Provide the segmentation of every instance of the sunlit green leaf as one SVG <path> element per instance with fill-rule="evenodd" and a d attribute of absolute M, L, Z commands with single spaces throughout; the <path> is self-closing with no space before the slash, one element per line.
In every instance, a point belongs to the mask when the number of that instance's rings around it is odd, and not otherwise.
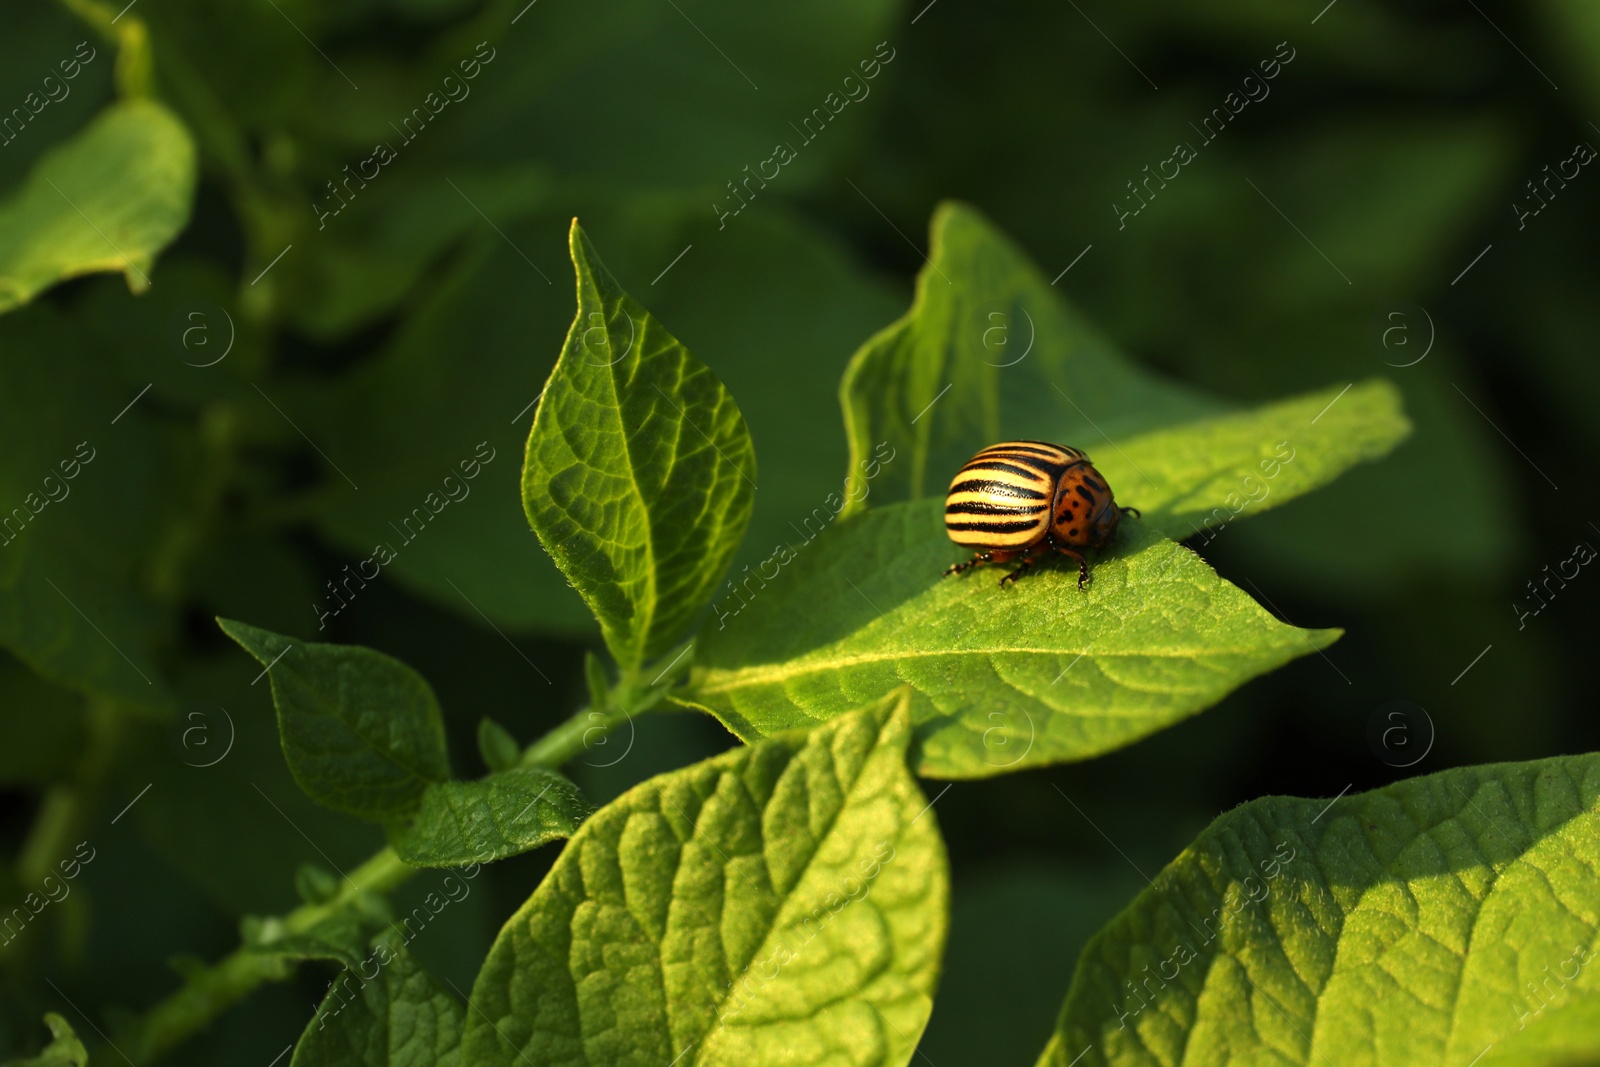
<path fill-rule="evenodd" d="M 547 555 L 536 550 L 520 503 L 518 456 L 575 309 L 571 287 L 547 284 L 538 271 L 559 281 L 567 217 L 546 211 L 520 223 L 503 217 L 468 184 L 461 185 L 505 233 L 505 238 L 479 218 L 477 235 L 450 270 L 429 278 L 391 343 L 332 390 L 306 396 L 305 431 L 362 486 L 356 493 L 334 475 L 316 510 L 319 532 L 357 561 L 385 559 L 382 576 L 482 626 L 478 611 L 504 629 L 589 635 L 598 631 L 592 615 Z M 703 197 L 651 200 L 647 207 L 586 191 L 578 204 L 587 234 L 604 240 L 608 270 L 641 291 L 691 241 L 695 247 L 650 293 L 651 309 L 735 395 L 761 459 L 760 491 L 738 565 L 758 560 L 836 490 L 847 452 L 838 429 L 837 379 L 858 341 L 895 314 L 899 301 L 882 281 L 863 270 L 843 248 L 788 213 L 751 214 L 721 233 L 702 223 Z M 449 504 L 431 518 L 424 501 L 430 491 Z M 693 272 L 716 285 L 667 285 Z M 479 441 L 493 462 L 471 464 Z M 479 476 L 463 478 L 462 460 Z"/>
<path fill-rule="evenodd" d="M 1019 249 L 970 206 L 946 202 L 933 217 L 930 261 L 918 276 L 916 301 L 904 317 L 868 341 L 853 358 L 840 388 L 851 452 L 849 513 L 861 506 L 868 491 L 873 505 L 943 493 L 952 474 L 977 450 L 1005 439 L 1028 438 L 1063 442 L 1098 454 L 1132 434 L 1218 411 L 1222 405 L 1132 367 L 1056 292 Z M 864 472 L 881 442 L 887 442 L 896 457 L 872 478 Z"/>
<path fill-rule="evenodd" d="M 1299 56 L 1269 87 L 1272 96 L 1239 117 L 1264 135 L 1259 141 L 1225 135 L 1208 144 L 1192 139 L 1203 156 L 1121 232 L 1106 205 L 1106 236 L 1057 288 L 1069 286 L 1124 346 L 1219 394 L 1261 396 L 1291 393 L 1385 375 L 1400 385 L 1415 432 L 1402 450 L 1271 519 L 1272 530 L 1240 525 L 1238 553 L 1271 563 L 1272 582 L 1349 600 L 1382 598 L 1404 582 L 1494 571 L 1514 550 L 1515 524 L 1501 503 L 1527 470 L 1494 429 L 1462 399 L 1452 380 L 1505 425 L 1463 373 L 1462 343 L 1480 344 L 1482 326 L 1465 324 L 1441 300 L 1475 283 L 1500 294 L 1491 306 L 1515 316 L 1534 301 L 1487 275 L 1505 252 L 1547 261 L 1517 230 L 1511 191 L 1556 155 L 1543 156 L 1522 175 L 1514 136 L 1495 112 L 1446 115 L 1431 106 L 1331 110 L 1268 134 L 1271 117 L 1295 114 L 1299 97 L 1341 52 L 1352 69 L 1394 62 L 1433 85 L 1451 84 L 1460 72 L 1444 39 L 1384 59 L 1370 49 L 1373 40 L 1420 40 L 1398 8 L 1371 8 L 1334 22 L 1332 12 L 1318 23 L 1315 51 L 1288 29 L 1264 31 L 1263 43 L 1286 39 Z M 1167 114 L 1140 113 L 1146 137 L 1184 136 L 1198 100 L 1167 99 Z M 1540 336 L 1527 357 L 1532 365 L 1554 341 L 1550 319 L 1501 327 L 1508 336 Z M 1050 190 L 1052 201 L 1107 188 L 1106 173 L 1091 167 L 1072 191 Z M 1507 270 L 1547 292 L 1566 272 Z M 1188 14 L 1212 23 L 1207 33 L 1227 35 L 1228 14 L 1216 9 Z M 1496 247 L 1453 289 L 1449 284 L 1491 240 Z M 1110 111 L 1095 120 L 1118 130 L 1127 128 L 1129 112 Z M 1050 248 L 1051 235 L 1029 229 L 1030 248 Z M 1007 219 L 1033 218 L 1028 205 L 1015 205 Z M 1110 183 L 1122 203 L 1132 196 L 1120 178 Z M 1466 219 L 1481 220 L 1485 240 L 1477 242 Z M 1567 155 L 1577 133 L 1551 142 Z M 1472 11 L 1479 28 L 1504 44 L 1489 24 Z M 1382 540 L 1383 551 L 1348 549 Z M 1582 392 L 1568 374 L 1564 393 Z"/>
<path fill-rule="evenodd" d="M 1479 1063 L 1483 1067 L 1591 1067 L 1600 1061 L 1600 998 L 1591 991 L 1569 990 L 1567 996 L 1553 998 L 1544 1005 L 1533 1022 L 1540 1025 L 1520 1023 L 1516 1031 L 1486 1051 Z"/>
<path fill-rule="evenodd" d="M 462 1061 L 471 1067 L 533 1062 L 550 1066 L 661 1067 L 679 1056 L 699 1065 L 906 1065 L 927 1018 L 945 930 L 948 889 L 944 851 L 932 816 L 904 761 L 911 730 L 902 696 L 815 730 L 786 734 L 647 781 L 598 812 L 574 837 L 545 881 L 503 928 L 474 986 Z"/>
<path fill-rule="evenodd" d="M 671 649 L 710 596 L 739 543 L 750 515 L 755 489 L 755 459 L 747 428 L 732 397 L 715 376 L 621 289 L 605 269 L 574 220 L 570 245 L 578 279 L 578 309 L 565 348 L 541 400 L 529 441 L 523 477 L 523 499 L 528 518 L 544 546 L 595 613 L 613 655 L 624 667 L 634 667 Z"/>
<path fill-rule="evenodd" d="M 1384 456 L 1409 433 L 1409 424 L 1400 409 L 1398 391 L 1385 381 L 1374 381 L 1344 388 L 1337 387 L 1248 411 L 1230 413 L 1135 436 L 1118 445 L 1102 445 L 1092 454 L 1095 465 L 1110 481 L 1120 503 L 1137 504 L 1151 524 L 1175 539 L 1189 537 L 1203 526 L 1216 527 L 1279 505 L 1335 479 L 1354 464 Z"/>
<path fill-rule="evenodd" d="M 942 524 L 942 501 L 930 500 L 879 508 L 844 521 L 772 562 L 770 582 L 753 581 L 716 603 L 684 702 L 707 709 L 745 740 L 828 720 L 906 684 L 913 687 L 919 774 L 966 778 L 1093 756 L 1118 748 L 1211 705 L 1251 678 L 1332 643 L 1338 630 L 1299 630 L 1278 621 L 1192 553 L 1135 519 L 1124 519 L 1116 544 L 1093 564 L 1092 583 L 1080 591 L 1076 565 L 1046 566 L 1010 588 L 997 588 L 995 569 L 941 578 L 944 567 L 968 555 L 949 541 Z"/>
<path fill-rule="evenodd" d="M 73 140 L 52 151 L 38 163 L 22 189 L 0 205 L 0 312 L 13 309 L 60 280 L 99 271 L 122 271 L 134 292 L 148 287 L 155 257 L 187 223 L 196 177 L 195 149 L 184 127 L 168 110 L 153 102 L 133 100 L 112 105 Z"/>
<path fill-rule="evenodd" d="M 1591 755 L 1455 769 L 1331 801 L 1274 797 L 1253 801 L 1217 820 L 1084 950 L 1044 1064 L 1317 1063 L 1386 1065 L 1469 1064 L 1505 1041 L 1512 1047 L 1582 1053 L 1580 1059 L 1514 1054 L 1506 1063 L 1590 1062 L 1600 1049 L 1593 1011 L 1566 1008 L 1600 988 L 1593 960 L 1600 923 L 1600 838 L 1593 827 L 1600 796 L 1600 757 Z"/>

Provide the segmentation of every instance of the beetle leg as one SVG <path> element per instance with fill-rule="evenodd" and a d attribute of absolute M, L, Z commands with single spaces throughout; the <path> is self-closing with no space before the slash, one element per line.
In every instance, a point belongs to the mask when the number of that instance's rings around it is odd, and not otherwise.
<path fill-rule="evenodd" d="M 1014 583 L 1029 572 L 1040 560 L 1043 550 L 1042 546 L 1031 551 L 1027 552 L 1021 565 L 1001 578 L 999 584 L 1003 588 L 1009 583 Z"/>
<path fill-rule="evenodd" d="M 1123 515 L 1132 515 L 1137 518 L 1142 518 L 1142 513 L 1138 508 L 1132 507 L 1121 507 L 1120 509 Z"/>
<path fill-rule="evenodd" d="M 1009 583 L 1014 583 L 1031 570 L 1037 564 L 1037 557 L 1030 556 L 1017 568 L 1003 576 L 998 583 L 1003 588 Z"/>
<path fill-rule="evenodd" d="M 1078 562 L 1079 568 L 1078 588 L 1082 590 L 1088 580 L 1088 570 L 1085 556 L 1080 552 L 1070 548 L 1061 547 L 1057 550 Z"/>
<path fill-rule="evenodd" d="M 990 562 L 995 554 L 991 550 L 978 553 L 970 560 L 952 565 L 943 572 L 944 576 L 948 576 L 961 573 L 980 564 Z"/>

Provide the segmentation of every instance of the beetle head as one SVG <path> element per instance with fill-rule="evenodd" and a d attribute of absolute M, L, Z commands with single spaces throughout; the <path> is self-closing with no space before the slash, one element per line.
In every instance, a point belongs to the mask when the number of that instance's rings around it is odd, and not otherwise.
<path fill-rule="evenodd" d="M 1096 512 L 1090 520 L 1090 532 L 1089 546 L 1096 549 L 1103 548 L 1114 539 L 1121 519 L 1121 512 L 1109 494 L 1099 504 Z"/>

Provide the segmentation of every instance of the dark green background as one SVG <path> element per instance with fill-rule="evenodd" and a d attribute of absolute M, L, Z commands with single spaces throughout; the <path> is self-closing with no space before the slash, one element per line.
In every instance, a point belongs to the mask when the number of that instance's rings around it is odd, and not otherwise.
<path fill-rule="evenodd" d="M 1086 249 L 1057 287 L 1135 359 L 1222 396 L 1254 401 L 1385 373 L 1402 387 L 1417 431 L 1393 456 L 1295 504 L 1225 529 L 1201 551 L 1225 575 L 1298 625 L 1346 627 L 1340 643 L 1248 686 L 1208 713 L 1099 762 L 952 786 L 936 806 L 951 851 L 955 910 L 945 976 L 923 1050 L 933 1063 L 1030 1063 L 1042 1048 L 1083 940 L 1220 811 L 1265 793 L 1327 796 L 1455 765 L 1593 750 L 1595 579 L 1582 575 L 1520 630 L 1512 603 L 1580 540 L 1600 541 L 1594 489 L 1599 178 L 1587 169 L 1520 231 L 1512 202 L 1581 141 L 1600 145 L 1600 16 L 1580 0 L 1508 4 L 1224 1 L 1213 5 L 821 2 L 759 6 L 696 0 L 587 3 L 373 0 L 329 6 L 298 0 L 143 0 L 161 96 L 195 132 L 203 167 L 193 218 L 138 299 L 114 276 L 72 282 L 0 320 L 0 423 L 95 439 L 105 454 L 49 519 L 103 601 L 136 632 L 169 697 L 126 711 L 84 835 L 98 851 L 71 894 L 0 955 L 0 1055 L 38 1047 L 41 1011 L 66 1009 L 48 979 L 105 1027 L 118 1007 L 141 1010 L 174 985 L 169 956 L 219 957 L 236 943 L 238 917 L 291 909 L 298 863 L 355 865 L 382 842 L 376 829 L 313 807 L 286 774 L 259 671 L 209 621 L 218 613 L 301 637 L 367 644 L 404 659 L 432 681 L 447 711 L 456 773 L 481 773 L 472 734 L 487 713 L 527 742 L 583 704 L 580 654 L 599 638 L 522 519 L 516 481 L 530 410 L 573 314 L 566 223 L 577 214 L 617 278 L 730 386 L 751 425 L 762 475 L 748 559 L 837 488 L 846 466 L 836 383 L 854 347 L 906 308 L 936 202 L 961 197 L 991 215 L 1053 277 Z M 15 857 L 51 783 L 81 775 L 85 698 L 0 654 L 0 849 Z M 496 930 L 554 857 L 554 848 L 496 866 L 412 946 L 428 966 L 465 989 Z M 171 1058 L 171 1063 L 266 1063 L 299 1034 L 328 976 L 309 966 L 295 982 L 263 991 Z M 313 602 L 483 440 L 498 451 L 483 476 L 319 635 Z M 496 50 L 464 101 L 452 104 L 321 232 L 310 206 L 344 165 L 361 159 L 482 40 Z M 641 720 L 625 759 L 575 774 L 596 799 L 733 743 L 716 723 L 669 714 Z M 0 106 L 11 107 L 90 30 L 39 0 L 0 14 Z M 24 137 L 0 149 L 0 189 L 112 99 L 110 44 Z M 1436 739 L 1409 771 L 1389 766 L 1368 743 L 1398 699 L 1426 710 Z M 1211 145 L 1190 130 L 1282 42 L 1295 58 Z M 894 58 L 809 145 L 792 130 L 883 40 Z M 1199 156 L 1121 231 L 1113 205 L 1181 140 Z M 714 205 L 782 140 L 799 156 L 720 230 Z M 222 708 L 238 732 L 229 756 L 206 770 L 190 726 L 226 738 Z M 205 314 L 214 347 L 184 348 L 191 312 Z M 28 628 L 32 607 L 0 592 L 0 617 Z M 28 464 L 9 465 L 7 499 L 36 482 Z M 207 369 L 224 336 L 224 310 L 238 331 L 230 357 Z M 152 390 L 115 429 L 104 421 L 149 382 Z M 1431 731 L 1414 710 L 1406 724 L 1416 753 Z M 0 906 L 31 889 L 0 873 Z M 400 892 L 401 903 L 434 887 L 426 872 Z M 587 760 L 614 760 L 627 732 Z"/>

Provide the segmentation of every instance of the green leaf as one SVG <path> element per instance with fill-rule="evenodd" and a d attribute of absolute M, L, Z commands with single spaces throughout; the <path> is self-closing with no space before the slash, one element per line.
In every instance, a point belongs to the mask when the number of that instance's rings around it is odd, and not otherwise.
<path fill-rule="evenodd" d="M 390 827 L 390 842 L 400 857 L 413 866 L 454 867 L 508 858 L 557 839 L 571 836 L 589 809 L 575 785 L 557 772 L 539 768 L 521 768 L 493 774 L 481 780 L 435 783 L 427 788 L 416 815 L 403 825 Z"/>
<path fill-rule="evenodd" d="M 708 600 L 740 541 L 751 512 L 755 489 L 755 458 L 748 432 L 734 400 L 712 373 L 628 296 L 607 272 L 574 219 L 570 242 L 578 280 L 578 311 L 533 423 L 523 475 L 523 501 L 530 523 L 551 556 L 593 610 L 615 659 L 625 668 L 635 668 L 673 647 Z"/>
<path fill-rule="evenodd" d="M 272 275 L 281 288 L 284 311 L 305 331 L 318 338 L 337 338 L 378 320 L 413 293 L 451 246 L 476 229 L 488 230 L 491 239 L 500 240 L 484 222 L 486 216 L 502 227 L 525 215 L 548 194 L 549 179 L 541 166 L 520 165 L 461 172 L 458 166 L 400 174 L 364 190 L 346 209 L 325 187 L 315 192 L 315 206 L 338 213 L 314 227 L 307 212 L 306 238 L 314 254 L 282 264 L 283 272 Z"/>
<path fill-rule="evenodd" d="M 1218 413 L 1221 405 L 1134 368 L 1085 321 L 1006 238 L 969 206 L 942 204 L 932 223 L 933 258 L 918 279 L 917 300 L 906 316 L 861 347 L 846 373 L 842 392 L 852 463 L 843 515 L 875 503 L 942 494 L 954 472 L 976 451 L 1008 437 L 1059 441 L 1087 449 L 1124 504 L 1138 506 L 1155 527 L 1176 538 L 1281 504 L 1331 480 L 1354 464 L 1387 454 L 1410 431 L 1393 385 L 1378 381 L 1330 389 L 1245 412 Z"/>
<path fill-rule="evenodd" d="M 1244 412 L 1216 416 L 1132 437 L 1119 446 L 1097 448 L 1092 457 L 1122 503 L 1138 505 L 1149 523 L 1176 540 L 1193 535 L 1200 526 L 1213 527 L 1274 507 L 1335 479 L 1355 464 L 1384 456 L 1406 437 L 1411 428 L 1401 409 L 1399 391 L 1387 381 L 1375 380 L 1356 385 L 1332 388 Z"/>
<path fill-rule="evenodd" d="M 100 271 L 123 271 L 134 292 L 148 288 L 155 257 L 187 223 L 196 179 L 195 147 L 181 122 L 164 107 L 144 99 L 112 104 L 75 138 L 40 159 L 22 189 L 0 206 L 0 313 L 18 307 L 48 287 L 69 278 Z"/>
<path fill-rule="evenodd" d="M 268 679 L 251 684 L 261 673 L 261 665 L 223 641 L 208 655 L 190 658 L 175 678 L 180 701 L 165 730 L 141 730 L 125 735 L 118 745 L 118 762 L 146 772 L 127 797 L 150 782 L 151 788 L 116 826 L 137 829 L 146 848 L 221 915 L 272 915 L 292 909 L 298 902 L 286 875 L 308 861 L 348 871 L 383 844 L 382 828 L 324 808 L 298 788 L 283 755 Z"/>
<path fill-rule="evenodd" d="M 1299 629 L 1280 623 L 1191 552 L 1132 517 L 1123 521 L 1116 545 L 1094 562 L 1090 586 L 1079 591 L 1076 567 L 1048 565 L 1010 588 L 996 588 L 995 569 L 941 578 L 945 566 L 966 556 L 943 532 L 941 501 L 927 500 L 877 509 L 838 523 L 776 563 L 781 569 L 769 584 L 746 583 L 748 602 L 735 593 L 714 605 L 718 626 L 707 626 L 683 702 L 710 711 L 747 742 L 789 728 L 823 722 L 909 683 L 918 735 L 917 772 L 928 776 L 965 778 L 1090 757 L 1116 749 L 1215 703 L 1243 682 L 1332 642 L 1340 631 Z"/>
<path fill-rule="evenodd" d="M 0 317 L 0 643 L 40 675 L 88 695 L 110 697 L 126 708 L 169 712 L 173 698 L 159 664 L 173 637 L 175 614 L 154 577 L 173 561 L 181 526 L 193 522 L 199 449 L 153 413 L 149 398 L 138 400 L 149 379 L 131 381 L 118 375 L 83 323 L 43 302 Z"/>
<path fill-rule="evenodd" d="M 296 1046 L 288 1067 L 454 1067 L 459 1061 L 459 1047 L 465 1008 L 411 957 L 398 934 L 386 933 L 372 940 L 370 955 L 340 972 Z"/>
<path fill-rule="evenodd" d="M 331 391 L 277 400 L 362 488 L 355 493 L 330 470 L 330 486 L 317 505 L 318 530 L 328 540 L 361 561 L 383 542 L 397 553 L 382 571 L 408 590 L 481 626 L 485 616 L 504 629 L 598 637 L 595 619 L 546 553 L 531 550 L 529 524 L 521 504 L 519 455 L 527 440 L 536 400 L 560 353 L 560 343 L 541 341 L 530 350 L 529 338 L 563 338 L 574 317 L 573 291 L 544 283 L 529 261 L 554 278 L 573 211 L 511 222 L 458 177 L 456 182 L 503 230 L 515 248 L 483 221 L 455 269 L 432 273 L 427 288 L 411 301 L 394 340 Z M 719 280 L 715 286 L 667 284 L 687 275 L 676 269 L 650 290 L 652 308 L 735 395 L 761 458 L 760 491 L 741 554 L 754 563 L 834 489 L 847 456 L 843 436 L 815 430 L 837 422 L 837 378 L 858 341 L 897 313 L 902 302 L 888 286 L 854 262 L 845 248 L 788 212 L 748 213 L 713 238 L 703 195 L 665 197 L 637 205 L 590 187 L 564 191 L 592 238 L 606 238 L 608 270 L 642 291 L 689 242 L 695 246 L 679 265 Z M 457 476 L 442 489 L 472 496 L 450 506 L 411 540 L 393 529 L 450 473 Z M 460 478 L 458 464 L 485 438 L 499 456 L 470 482 Z M 776 377 L 772 367 L 804 364 L 816 373 Z M 301 252 L 299 244 L 273 275 Z M 250 404 L 265 407 L 252 389 Z"/>
<path fill-rule="evenodd" d="M 541 13 L 537 34 L 500 54 L 475 83 L 477 93 L 441 131 L 439 148 L 458 161 L 493 160 L 535 152 L 560 172 L 620 194 L 674 188 L 696 190 L 706 222 L 716 222 L 712 198 L 726 215 L 754 195 L 773 199 L 825 182 L 893 113 L 889 96 L 909 73 L 907 52 L 896 50 L 902 8 L 889 0 L 838 4 L 814 0 L 759 9 L 728 0 L 675 9 L 643 0 L 607 0 L 583 9 L 551 5 Z M 745 180 L 742 200 L 726 187 Z M 604 71 L 607 87 L 600 92 L 592 79 Z M 780 157 L 774 147 L 780 140 L 794 155 Z M 788 158 L 779 177 L 775 158 Z M 752 211 L 727 226 L 746 223 Z M 764 169 L 769 179 L 749 178 Z"/>
<path fill-rule="evenodd" d="M 1026 438 L 1060 441 L 1100 454 L 1096 443 L 1212 413 L 1222 405 L 1131 367 L 1037 271 L 1023 253 L 971 206 L 947 201 L 931 220 L 931 260 L 917 278 L 916 298 L 908 314 L 862 345 L 848 367 L 840 390 L 851 454 L 847 514 L 859 509 L 869 491 L 875 504 L 945 493 L 949 477 L 977 451 L 1000 440 Z M 896 457 L 869 478 L 871 457 L 885 442 Z"/>
<path fill-rule="evenodd" d="M 906 1064 L 928 1016 L 945 930 L 949 886 L 944 852 L 933 817 L 905 765 L 909 726 L 903 693 L 817 730 L 788 734 L 649 780 L 602 809 L 576 834 L 544 882 L 502 929 L 475 984 L 463 1047 L 468 1067 L 501 1065 L 660 1067 L 675 1060 L 699 1065 Z"/>
<path fill-rule="evenodd" d="M 294 881 L 296 892 L 304 902 L 314 904 L 325 903 L 335 898 L 340 888 L 338 877 L 331 871 L 319 865 L 311 863 L 302 863 L 295 870 Z"/>
<path fill-rule="evenodd" d="M 0 786 L 46 783 L 71 776 L 80 761 L 87 734 L 83 698 L 41 679 L 10 656 L 0 653 L 0 734 L 6 741 L 0 748 Z"/>
<path fill-rule="evenodd" d="M 332 809 L 380 822 L 403 817 L 414 811 L 430 784 L 448 779 L 449 769 L 443 722 L 436 696 L 423 678 L 400 661 L 363 647 L 302 643 L 232 620 L 218 619 L 223 630 L 261 663 L 270 679 L 284 754 L 297 783 L 311 798 Z"/>
<path fill-rule="evenodd" d="M 506 771 L 516 766 L 521 757 L 521 747 L 505 727 L 486 715 L 480 720 L 477 735 L 480 754 L 486 766 L 492 771 Z"/>
<path fill-rule="evenodd" d="M 345 906 L 332 909 L 305 930 L 294 930 L 281 918 L 247 916 L 241 923 L 243 944 L 252 955 L 272 958 L 280 963 L 283 977 L 293 973 L 295 963 L 312 960 L 333 961 L 349 967 L 355 966 L 363 959 L 368 939 L 394 923 L 393 911 L 384 895 L 374 892 L 362 892 Z"/>
<path fill-rule="evenodd" d="M 1600 1061 L 1600 997 L 1592 993 L 1571 992 L 1558 1003 L 1552 1003 L 1542 1010 L 1536 1020 L 1539 1024 L 1521 1027 L 1502 1042 L 1496 1044 L 1479 1062 L 1480 1067 L 1591 1067 Z"/>
<path fill-rule="evenodd" d="M 1468 1064 L 1503 1041 L 1529 1049 L 1579 1045 L 1589 1059 L 1600 1049 L 1594 1011 L 1565 1007 L 1600 990 L 1600 968 L 1591 967 L 1600 919 L 1600 838 L 1593 823 L 1600 796 L 1600 755 L 1453 769 L 1336 800 L 1274 797 L 1253 801 L 1219 818 L 1085 948 L 1043 1064 L 1316 1063 L 1383 1065 Z M 1505 1062 L 1551 1062 L 1532 1056 Z"/>
<path fill-rule="evenodd" d="M 37 1057 L 7 1061 L 2 1067 L 88 1067 L 88 1054 L 69 1022 L 57 1012 L 46 1012 L 44 1019 L 54 1038 Z"/>
<path fill-rule="evenodd" d="M 1418 579 L 1445 582 L 1462 573 L 1486 574 L 1517 553 L 1514 519 L 1502 503 L 1532 471 L 1452 385 L 1453 380 L 1503 427 L 1484 390 L 1474 388 L 1452 335 L 1465 339 L 1488 326 L 1451 328 L 1431 301 L 1428 278 L 1449 284 L 1486 242 L 1472 246 L 1469 219 L 1502 217 L 1517 228 L 1503 191 L 1523 180 L 1516 142 L 1503 118 L 1480 112 L 1466 118 L 1398 101 L 1382 115 L 1335 108 L 1272 139 L 1271 151 L 1247 138 L 1193 144 L 1207 157 L 1109 242 L 1100 242 L 1066 279 L 1129 350 L 1152 354 L 1207 389 L 1293 392 L 1382 372 L 1401 382 L 1415 435 L 1392 459 L 1272 518 L 1272 529 L 1241 525 L 1233 553 L 1269 564 L 1273 585 L 1370 602 Z M 1083 248 L 1076 213 L 1045 212 L 1045 205 L 1100 198 L 1114 186 L 1134 205 L 1117 161 L 1039 188 L 1038 201 L 1008 204 L 1008 218 L 1028 220 L 1032 249 Z M 1143 155 L 1133 138 L 1160 143 L 1195 120 L 1183 96 L 1173 96 L 1164 114 L 1093 109 L 1085 142 L 1124 133 L 1126 150 Z M 1342 23 L 1317 60 L 1359 65 L 1372 55 L 1361 50 L 1376 36 L 1408 37 L 1391 8 L 1364 24 Z M 1535 302 L 1510 288 L 1528 274 L 1527 288 L 1549 293 L 1565 272 L 1506 272 L 1501 307 L 1517 318 Z M 1530 365 L 1556 344 L 1551 318 L 1537 315 L 1539 346 L 1528 346 Z M 1314 72 L 1296 62 L 1276 84 L 1282 92 L 1297 92 L 1295 81 Z M 1206 249 L 1203 268 L 1175 248 Z M 1493 328 L 1524 336 L 1530 327 L 1526 320 Z M 1584 396 L 1582 384 L 1567 376 L 1564 391 Z M 1379 544 L 1384 550 L 1351 552 L 1351 544 Z M 1294 39 L 1287 25 L 1268 39 Z M 1428 310 L 1401 302 L 1405 296 L 1429 304 Z M 1329 260 L 1355 283 L 1347 286 Z"/>

